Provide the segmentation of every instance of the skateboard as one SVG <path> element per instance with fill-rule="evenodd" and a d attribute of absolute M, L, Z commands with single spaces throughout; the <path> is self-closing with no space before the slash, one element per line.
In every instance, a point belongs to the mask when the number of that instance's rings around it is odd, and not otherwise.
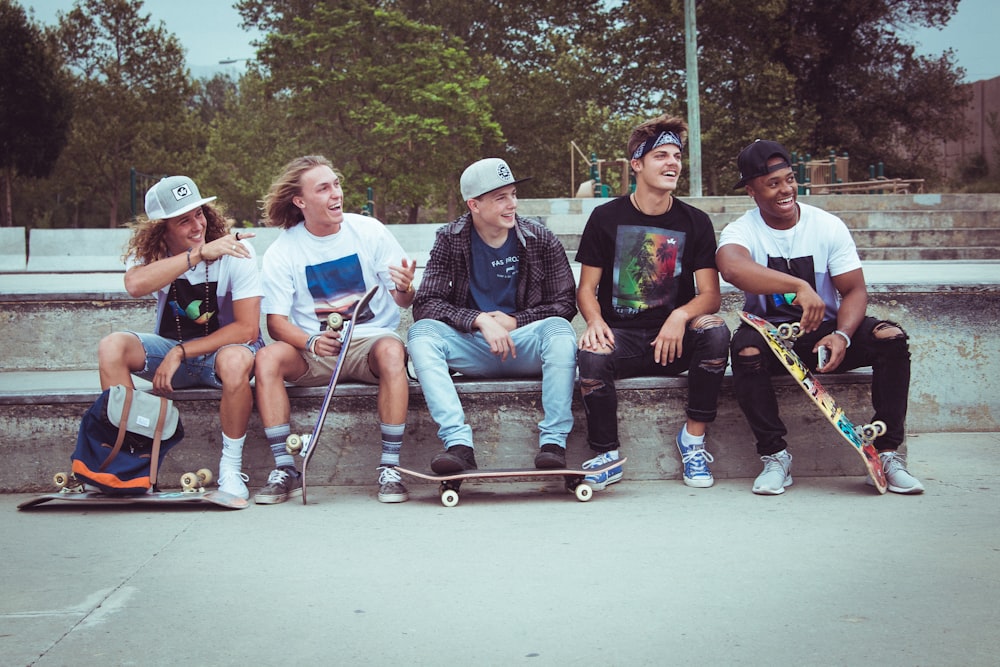
<path fill-rule="evenodd" d="M 564 477 L 567 491 L 574 494 L 579 501 L 586 502 L 593 498 L 593 488 L 583 480 L 588 475 L 598 473 L 623 464 L 627 461 L 627 456 L 599 467 L 586 470 L 565 468 L 551 469 L 526 468 L 520 469 L 467 470 L 463 472 L 446 474 L 425 473 L 398 466 L 394 467 L 400 473 L 421 479 L 438 482 L 441 503 L 446 507 L 455 507 L 459 501 L 459 491 L 462 481 L 472 479 L 490 479 L 516 477 Z"/>
<path fill-rule="evenodd" d="M 356 320 L 365 316 L 365 312 L 378 289 L 378 284 L 369 290 L 347 315 L 337 312 L 330 313 L 327 319 L 327 328 L 341 332 L 342 347 L 329 382 L 318 417 L 311 434 L 291 434 L 286 440 L 286 450 L 292 454 L 300 454 L 303 458 L 301 473 L 302 504 L 307 504 L 307 487 L 306 480 L 307 468 L 318 443 L 319 435 L 323 427 L 340 375 L 344 359 L 351 343 Z"/>
<path fill-rule="evenodd" d="M 844 411 L 792 349 L 793 341 L 799 336 L 801 331 L 799 323 L 786 323 L 776 326 L 764 319 L 751 313 L 740 311 L 740 319 L 760 333 L 770 349 L 782 363 L 791 375 L 829 421 L 862 458 L 870 476 L 880 494 L 884 494 L 888 486 L 883 469 L 873 442 L 886 431 L 885 422 L 878 421 L 858 426 L 849 420 Z"/>
<path fill-rule="evenodd" d="M 230 509 L 244 509 L 250 505 L 248 500 L 217 490 L 207 491 L 204 486 L 212 480 L 212 473 L 207 469 L 202 469 L 195 473 L 185 473 L 181 478 L 183 491 L 150 491 L 144 494 L 122 495 L 107 494 L 97 491 L 85 491 L 83 485 L 66 473 L 57 473 L 54 478 L 59 492 L 40 495 L 20 503 L 16 508 L 23 510 L 54 501 L 65 501 L 92 504 L 112 504 L 116 505 L 139 504 L 176 504 L 205 502 Z"/>

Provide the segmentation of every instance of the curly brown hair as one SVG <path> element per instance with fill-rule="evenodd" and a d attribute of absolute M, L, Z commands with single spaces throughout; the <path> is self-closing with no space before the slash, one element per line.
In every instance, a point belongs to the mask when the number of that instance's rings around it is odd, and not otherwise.
<path fill-rule="evenodd" d="M 302 212 L 292 201 L 294 197 L 301 195 L 301 179 L 304 173 L 318 166 L 326 166 L 333 170 L 339 179 L 343 182 L 343 177 L 326 157 L 319 155 L 309 155 L 294 159 L 285 166 L 282 173 L 271 185 L 268 192 L 263 201 L 263 206 L 266 222 L 270 226 L 278 226 L 288 229 L 299 223 L 303 218 Z"/>
<path fill-rule="evenodd" d="M 630 159 L 637 148 L 651 138 L 657 136 L 663 132 L 671 132 L 677 135 L 680 139 L 685 140 L 688 129 L 686 122 L 680 118 L 664 114 L 660 116 L 646 121 L 637 126 L 630 135 L 627 145 L 627 155 Z"/>
<path fill-rule="evenodd" d="M 161 224 L 164 220 L 151 220 L 141 215 L 133 222 L 128 223 L 125 227 L 134 230 L 123 256 L 124 261 L 133 255 L 140 263 L 147 264 L 171 256 L 165 241 L 166 224 Z M 205 242 L 211 242 L 229 233 L 232 221 L 225 218 L 222 212 L 210 203 L 206 203 L 201 207 L 206 219 Z"/>

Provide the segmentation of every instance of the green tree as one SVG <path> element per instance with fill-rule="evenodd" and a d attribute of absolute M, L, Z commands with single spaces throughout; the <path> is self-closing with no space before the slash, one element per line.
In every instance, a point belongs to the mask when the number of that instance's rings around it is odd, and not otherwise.
<path fill-rule="evenodd" d="M 152 25 L 149 14 L 142 14 L 142 0 L 78 0 L 73 9 L 59 19 L 58 38 L 65 59 L 74 75 L 75 111 L 71 129 L 71 139 L 59 163 L 59 178 L 67 184 L 66 196 L 75 207 L 74 224 L 81 224 L 88 213 L 99 214 L 103 208 L 106 223 L 113 228 L 121 222 L 120 211 L 127 202 L 130 168 L 146 173 L 186 172 L 195 158 L 200 138 L 197 125 L 187 107 L 193 91 L 179 41 L 161 25 Z"/>
<path fill-rule="evenodd" d="M 398 215 L 413 223 L 421 206 L 453 200 L 465 156 L 477 155 L 482 144 L 499 141 L 501 135 L 482 90 L 488 85 L 485 77 L 473 75 L 469 57 L 459 40 L 441 35 L 440 30 L 414 22 L 396 10 L 361 0 L 302 2 L 294 0 L 246 0 L 237 4 L 247 23 L 269 33 L 257 56 L 267 75 L 267 89 L 273 96 L 294 100 L 288 107 L 297 129 L 297 146 L 304 152 L 325 152 L 345 174 L 349 197 L 363 197 L 365 186 L 374 186 L 379 194 L 376 204 L 380 217 L 392 216 L 385 204 L 392 201 L 404 209 Z"/>
<path fill-rule="evenodd" d="M 0 78 L 0 187 L 3 193 L 3 205 L 0 209 L 0 225 L 13 226 L 13 187 L 17 177 L 41 178 L 49 175 L 66 144 L 71 107 L 71 102 L 56 54 L 49 47 L 41 30 L 28 20 L 23 9 L 9 0 L 0 0 Z"/>

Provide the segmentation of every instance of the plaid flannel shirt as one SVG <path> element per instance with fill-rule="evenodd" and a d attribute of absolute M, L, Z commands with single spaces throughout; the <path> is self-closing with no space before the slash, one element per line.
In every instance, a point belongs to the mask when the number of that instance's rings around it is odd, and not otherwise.
<path fill-rule="evenodd" d="M 559 316 L 571 321 L 576 313 L 575 282 L 564 247 L 554 233 L 536 221 L 516 216 L 515 229 L 519 244 L 518 281 L 516 293 L 516 311 L 511 314 L 516 320 L 518 327 L 552 316 Z M 473 229 L 471 214 L 467 212 L 462 217 L 439 228 L 412 307 L 414 320 L 427 318 L 439 320 L 462 332 L 471 332 L 476 318 L 481 312 L 472 302 L 470 286 L 471 236 Z"/>

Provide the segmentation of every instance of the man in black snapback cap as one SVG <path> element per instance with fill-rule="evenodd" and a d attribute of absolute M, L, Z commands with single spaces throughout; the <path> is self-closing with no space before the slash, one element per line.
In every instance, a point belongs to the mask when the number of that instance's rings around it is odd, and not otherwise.
<path fill-rule="evenodd" d="M 797 201 L 797 182 L 787 150 L 775 141 L 759 140 L 744 148 L 737 160 L 741 178 L 736 187 L 744 187 L 757 206 L 724 228 L 715 260 L 724 279 L 745 292 L 745 310 L 775 323 L 799 321 L 804 334 L 795 341 L 794 350 L 810 369 L 821 373 L 873 367 L 872 400 L 875 412 L 873 419 L 884 421 L 888 430 L 875 442 L 891 492 L 910 494 L 922 493 L 923 485 L 907 471 L 903 457 L 896 451 L 903 442 L 910 373 L 910 357 L 906 334 L 899 325 L 866 315 L 868 299 L 861 261 L 849 229 L 841 219 L 818 208 Z M 757 440 L 756 447 L 765 467 L 753 484 L 754 494 L 779 495 L 792 484 L 791 461 L 784 438 L 788 432 L 780 416 L 770 376 L 784 371 L 758 332 L 744 323 L 733 333 L 731 356 L 735 392 L 741 408 Z M 820 347 L 830 355 L 824 366 L 818 366 Z"/>

